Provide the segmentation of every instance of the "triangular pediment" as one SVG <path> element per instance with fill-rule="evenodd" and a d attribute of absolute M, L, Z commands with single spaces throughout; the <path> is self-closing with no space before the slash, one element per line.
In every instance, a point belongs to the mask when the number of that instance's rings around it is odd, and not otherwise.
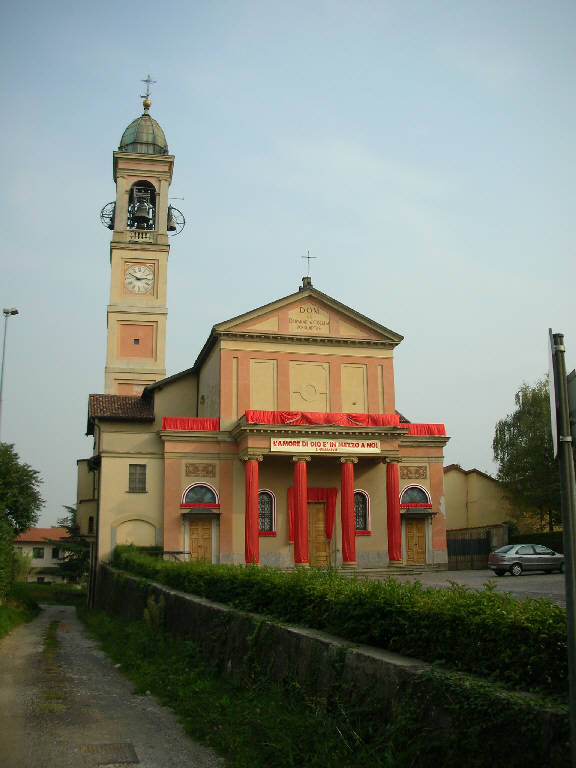
<path fill-rule="evenodd" d="M 383 342 L 392 346 L 397 345 L 403 337 L 347 306 L 312 287 L 307 287 L 293 294 L 216 325 L 213 330 L 219 334 L 257 334 L 295 337 L 316 337 L 364 342 Z"/>

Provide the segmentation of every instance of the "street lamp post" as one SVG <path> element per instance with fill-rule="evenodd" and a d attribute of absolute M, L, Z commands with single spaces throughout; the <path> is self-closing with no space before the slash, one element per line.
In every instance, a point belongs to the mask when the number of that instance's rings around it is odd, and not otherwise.
<path fill-rule="evenodd" d="M 6 348 L 7 322 L 9 317 L 19 314 L 18 308 L 3 308 L 4 321 L 3 338 L 0 383 L 0 440 L 1 438 L 1 424 L 2 402 L 2 396 L 5 374 L 5 356 Z"/>

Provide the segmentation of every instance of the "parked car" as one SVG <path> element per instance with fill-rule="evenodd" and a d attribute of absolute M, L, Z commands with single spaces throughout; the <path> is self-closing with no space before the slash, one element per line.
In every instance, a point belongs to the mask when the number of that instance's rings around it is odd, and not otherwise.
<path fill-rule="evenodd" d="M 520 576 L 523 571 L 543 571 L 548 574 L 554 571 L 563 572 L 564 566 L 564 555 L 555 552 L 544 545 L 523 543 L 503 546 L 489 554 L 488 566 L 498 576 L 503 576 L 507 571 L 514 576 Z"/>

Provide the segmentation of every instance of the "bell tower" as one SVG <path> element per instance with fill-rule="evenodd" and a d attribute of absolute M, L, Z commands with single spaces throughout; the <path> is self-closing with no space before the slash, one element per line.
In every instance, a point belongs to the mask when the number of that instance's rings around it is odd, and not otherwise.
<path fill-rule="evenodd" d="M 102 208 L 101 220 L 113 233 L 110 248 L 111 275 L 110 300 L 107 310 L 107 350 L 105 374 L 105 390 L 107 394 L 138 395 L 147 385 L 165 377 L 165 351 L 167 308 L 167 262 L 170 248 L 168 234 L 181 232 L 184 222 L 181 213 L 169 205 L 168 194 L 173 172 L 174 156 L 170 155 L 162 128 L 149 114 L 151 104 L 149 86 L 153 82 L 148 75 L 146 93 L 143 97 L 143 114 L 130 123 L 123 133 L 118 150 L 113 154 L 113 176 L 116 186 L 116 200 Z"/>

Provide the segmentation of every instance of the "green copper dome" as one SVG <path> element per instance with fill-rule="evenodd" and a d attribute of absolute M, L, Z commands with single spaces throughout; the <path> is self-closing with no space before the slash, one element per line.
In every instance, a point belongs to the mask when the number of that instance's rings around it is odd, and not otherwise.
<path fill-rule="evenodd" d="M 149 115 L 147 103 L 145 101 L 144 106 L 145 111 L 142 115 L 131 122 L 124 132 L 121 139 L 118 151 L 148 154 L 168 154 L 168 145 L 163 131 L 159 124 Z"/>

